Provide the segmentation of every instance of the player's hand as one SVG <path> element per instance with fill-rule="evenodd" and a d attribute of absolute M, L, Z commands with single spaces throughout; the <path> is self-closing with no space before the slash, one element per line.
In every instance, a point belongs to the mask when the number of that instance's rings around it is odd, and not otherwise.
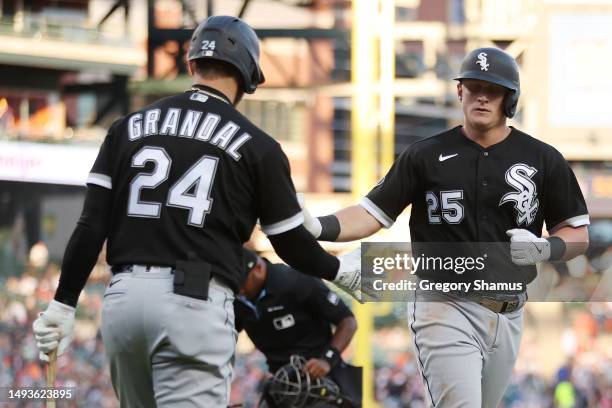
<path fill-rule="evenodd" d="M 67 348 L 72 339 L 73 335 L 75 315 L 75 308 L 57 301 L 52 300 L 47 309 L 39 315 L 32 325 L 36 344 L 40 352 L 38 357 L 43 361 L 49 361 L 48 355 L 52 350 L 57 349 L 57 355 L 60 356 Z"/>
<path fill-rule="evenodd" d="M 328 374 L 331 369 L 330 364 L 326 361 L 322 359 L 316 358 L 312 358 L 305 364 L 304 369 L 310 376 L 311 378 L 316 379 L 320 378 Z"/>
<path fill-rule="evenodd" d="M 315 238 L 319 238 L 321 234 L 322 230 L 322 226 L 320 221 L 315 217 L 313 217 L 305 206 L 304 197 L 303 193 L 298 193 L 297 198 L 301 208 L 304 217 L 304 221 L 303 225 L 311 234 Z"/>
<path fill-rule="evenodd" d="M 510 249 L 512 261 L 515 264 L 520 266 L 533 265 L 549 259 L 551 254 L 550 244 L 548 240 L 538 237 L 529 231 L 524 229 L 512 229 L 505 232 L 510 238 Z"/>
<path fill-rule="evenodd" d="M 343 290 L 350 294 L 350 295 L 361 303 L 364 303 L 363 296 L 361 292 L 361 247 L 358 248 L 344 255 L 338 257 L 340 264 L 337 274 L 333 281 L 333 283 Z"/>

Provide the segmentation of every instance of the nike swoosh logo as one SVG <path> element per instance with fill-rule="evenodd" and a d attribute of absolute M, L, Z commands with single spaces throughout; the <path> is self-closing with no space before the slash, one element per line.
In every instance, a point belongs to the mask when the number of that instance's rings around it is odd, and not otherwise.
<path fill-rule="evenodd" d="M 442 162 L 453 157 L 457 156 L 459 154 L 453 154 L 445 156 L 441 154 L 439 156 L 439 161 Z"/>
<path fill-rule="evenodd" d="M 109 287 L 111 287 L 122 280 L 123 279 L 119 279 L 119 280 L 111 282 L 109 285 Z"/>
<path fill-rule="evenodd" d="M 542 250 L 544 250 L 539 247 L 538 246 L 535 242 L 532 242 L 532 243 L 540 255 L 542 254 Z"/>

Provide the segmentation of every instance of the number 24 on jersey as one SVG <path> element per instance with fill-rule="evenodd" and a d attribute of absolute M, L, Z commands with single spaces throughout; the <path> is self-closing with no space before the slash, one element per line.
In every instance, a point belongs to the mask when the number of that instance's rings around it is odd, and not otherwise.
<path fill-rule="evenodd" d="M 165 206 L 180 208 L 189 210 L 188 224 L 197 227 L 203 227 L 206 214 L 210 212 L 213 200 L 210 195 L 219 159 L 213 156 L 203 155 L 169 190 Z M 141 172 L 137 174 L 131 182 L 128 203 L 128 215 L 133 217 L 152 218 L 160 218 L 162 203 L 140 200 L 141 189 L 155 189 L 168 179 L 172 161 L 166 150 L 160 147 L 149 147 L 142 149 L 132 157 L 132 167 L 143 168 L 149 162 L 153 162 L 155 167 L 151 173 Z"/>

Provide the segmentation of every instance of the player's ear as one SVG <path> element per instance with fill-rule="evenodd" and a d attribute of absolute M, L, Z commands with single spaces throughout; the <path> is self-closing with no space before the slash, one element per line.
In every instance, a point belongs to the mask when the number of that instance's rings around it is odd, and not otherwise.
<path fill-rule="evenodd" d="M 457 92 L 458 100 L 461 101 L 462 101 L 462 87 L 460 82 L 458 82 L 457 85 Z"/>
<path fill-rule="evenodd" d="M 190 76 L 192 76 L 194 72 L 194 67 L 191 65 L 196 63 L 195 62 L 194 60 L 187 62 L 187 69 Z"/>
<path fill-rule="evenodd" d="M 265 279 L 266 275 L 266 266 L 264 262 L 261 258 L 258 258 L 257 264 L 256 265 L 253 270 L 253 271 L 259 279 Z"/>

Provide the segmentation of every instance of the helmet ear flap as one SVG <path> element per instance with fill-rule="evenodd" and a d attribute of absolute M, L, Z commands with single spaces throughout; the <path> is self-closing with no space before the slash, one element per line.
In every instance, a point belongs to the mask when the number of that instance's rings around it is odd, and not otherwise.
<path fill-rule="evenodd" d="M 510 118 L 514 117 L 517 107 L 519 96 L 519 91 L 510 90 L 506 97 L 505 97 L 503 106 L 504 110 L 504 115 Z"/>

